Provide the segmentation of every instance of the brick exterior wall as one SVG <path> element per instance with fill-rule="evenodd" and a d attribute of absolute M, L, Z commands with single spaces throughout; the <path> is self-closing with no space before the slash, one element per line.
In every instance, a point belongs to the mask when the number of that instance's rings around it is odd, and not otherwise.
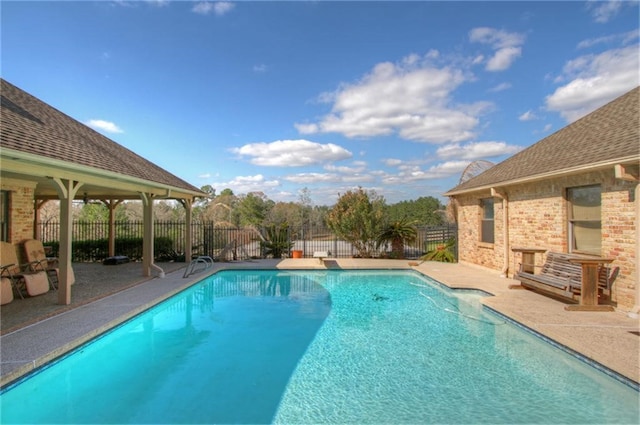
<path fill-rule="evenodd" d="M 495 244 L 480 244 L 481 199 L 492 196 L 489 191 L 454 197 L 459 229 L 459 255 L 460 261 L 481 265 L 496 270 L 502 270 L 508 265 L 508 276 L 512 277 L 517 266 L 521 262 L 520 253 L 514 254 L 510 249 L 516 247 L 530 247 L 568 253 L 568 206 L 565 198 L 566 188 L 597 184 L 602 187 L 601 204 L 602 240 L 601 256 L 615 259 L 612 265 L 620 268 L 619 274 L 613 285 L 612 298 L 621 311 L 630 311 L 636 303 L 636 257 L 637 253 L 636 238 L 636 212 L 634 192 L 637 183 L 615 179 L 613 169 L 604 171 L 593 172 L 512 186 L 499 189 L 508 198 L 508 224 L 509 256 L 507 265 L 504 258 L 503 215 L 505 205 L 499 197 L 494 198 Z M 542 255 L 536 255 L 536 261 L 540 266 L 544 260 Z"/>
<path fill-rule="evenodd" d="M 9 239 L 8 241 L 16 245 L 24 240 L 33 238 L 34 234 L 34 195 L 36 183 L 32 182 L 2 178 L 0 185 L 1 190 L 9 192 Z"/>

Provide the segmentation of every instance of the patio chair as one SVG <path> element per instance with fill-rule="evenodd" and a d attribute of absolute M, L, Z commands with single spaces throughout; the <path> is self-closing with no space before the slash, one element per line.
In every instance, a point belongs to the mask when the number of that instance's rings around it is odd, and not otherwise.
<path fill-rule="evenodd" d="M 40 271 L 45 271 L 47 275 L 51 289 L 57 289 L 57 285 L 59 281 L 59 273 L 58 258 L 48 257 L 47 258 L 43 244 L 40 240 L 30 239 L 23 242 L 23 248 L 26 259 L 31 271 L 35 272 Z M 72 284 L 75 280 L 73 273 L 73 269 L 71 269 L 72 276 Z"/>
<path fill-rule="evenodd" d="M 13 289 L 10 278 L 1 277 L 0 280 L 0 305 L 4 305 L 9 303 L 13 301 L 14 297 L 13 293 Z"/>
<path fill-rule="evenodd" d="M 34 296 L 43 294 L 49 291 L 49 282 L 46 271 L 29 271 L 29 264 L 20 264 L 17 256 L 16 247 L 12 244 L 8 242 L 0 242 L 0 277 L 9 280 L 12 287 L 18 294 L 23 299 L 23 289 L 30 296 Z"/>

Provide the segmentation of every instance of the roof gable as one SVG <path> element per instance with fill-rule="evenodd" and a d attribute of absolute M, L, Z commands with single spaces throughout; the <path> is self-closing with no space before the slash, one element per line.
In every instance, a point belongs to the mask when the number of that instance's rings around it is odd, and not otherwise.
<path fill-rule="evenodd" d="M 640 160 L 640 86 L 636 88 L 520 152 L 471 179 L 448 191 L 445 195 L 472 191 L 476 189 L 535 179 L 546 175 L 557 174 L 610 162 L 626 160 L 635 157 Z"/>
<path fill-rule="evenodd" d="M 1 120 L 0 145 L 4 148 L 111 172 L 192 192 L 200 192 L 199 189 L 110 139 L 11 84 L 4 79 L 0 79 Z"/>

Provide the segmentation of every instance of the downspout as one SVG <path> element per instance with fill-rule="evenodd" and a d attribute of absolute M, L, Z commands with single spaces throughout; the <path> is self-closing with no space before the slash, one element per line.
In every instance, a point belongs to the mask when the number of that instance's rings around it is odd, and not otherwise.
<path fill-rule="evenodd" d="M 150 267 L 155 269 L 159 272 L 158 275 L 159 278 L 163 278 L 165 277 L 165 273 L 164 270 L 153 262 L 150 265 Z"/>
<path fill-rule="evenodd" d="M 510 250 L 509 235 L 509 221 L 508 208 L 509 204 L 508 199 L 505 193 L 499 193 L 495 188 L 491 188 L 491 193 L 492 197 L 496 197 L 502 200 L 503 206 L 503 245 L 504 249 L 503 254 L 503 267 L 501 271 L 501 277 L 508 277 L 509 267 L 510 262 L 509 255 Z"/>

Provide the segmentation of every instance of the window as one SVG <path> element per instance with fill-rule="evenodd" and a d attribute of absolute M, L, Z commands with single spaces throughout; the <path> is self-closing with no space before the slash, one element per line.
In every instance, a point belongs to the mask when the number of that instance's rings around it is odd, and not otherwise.
<path fill-rule="evenodd" d="M 482 213 L 481 224 L 480 241 L 484 243 L 494 243 L 494 202 L 493 198 L 486 198 L 481 200 L 481 207 Z"/>
<path fill-rule="evenodd" d="M 569 226 L 569 248 L 570 252 L 581 252 L 600 255 L 601 251 L 601 188 L 598 184 L 594 186 L 589 186 L 570 188 L 567 189 L 568 212 Z"/>
<path fill-rule="evenodd" d="M 9 200 L 8 191 L 0 191 L 0 241 L 8 241 L 9 235 L 9 221 Z"/>

